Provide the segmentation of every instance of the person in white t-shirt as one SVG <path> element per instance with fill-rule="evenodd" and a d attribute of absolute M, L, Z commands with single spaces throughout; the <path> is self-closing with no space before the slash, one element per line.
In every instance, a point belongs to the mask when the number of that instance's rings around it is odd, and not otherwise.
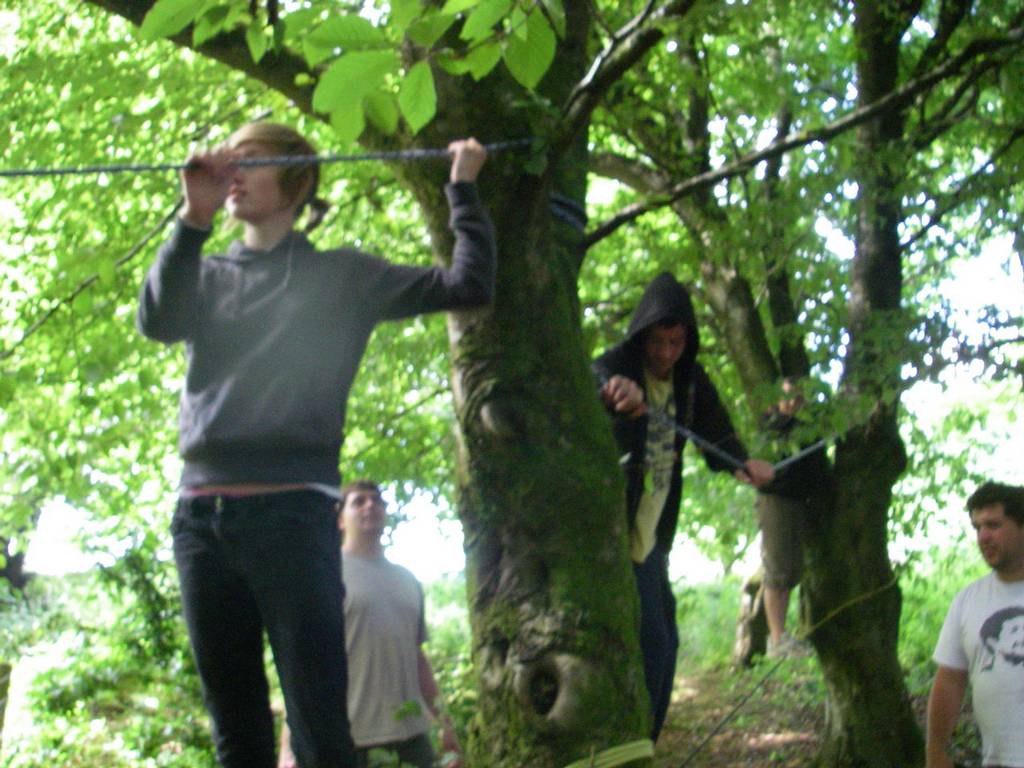
<path fill-rule="evenodd" d="M 356 480 L 343 487 L 338 525 L 342 532 L 345 632 L 348 661 L 348 712 L 359 768 L 367 768 L 371 750 L 384 749 L 397 755 L 404 767 L 433 768 L 436 758 L 429 734 L 431 718 L 441 724 L 441 750 L 454 756 L 444 764 L 450 768 L 459 768 L 461 749 L 449 718 L 439 709 L 439 691 L 431 666 L 421 647 L 426 638 L 423 591 L 417 579 L 406 569 L 386 559 L 382 539 L 386 524 L 386 509 L 378 484 L 368 480 Z M 287 724 L 282 727 L 279 768 L 297 768 L 290 748 Z"/>
<path fill-rule="evenodd" d="M 942 629 L 933 658 L 938 666 L 928 705 L 927 730 L 927 768 L 953 768 L 946 749 L 957 720 L 967 685 L 971 683 L 974 712 L 982 737 L 982 764 L 987 768 L 1024 768 L 1024 487 L 988 482 L 980 486 L 967 503 L 981 554 L 993 572 L 967 586 L 955 597 Z"/>

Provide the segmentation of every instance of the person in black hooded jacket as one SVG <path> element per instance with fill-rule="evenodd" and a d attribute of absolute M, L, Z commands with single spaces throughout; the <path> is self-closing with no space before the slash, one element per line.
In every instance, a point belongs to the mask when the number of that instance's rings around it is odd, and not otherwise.
<path fill-rule="evenodd" d="M 759 487 L 773 479 L 772 467 L 764 461 L 749 458 L 709 377 L 696 359 L 700 347 L 696 318 L 688 291 L 668 272 L 658 275 L 647 287 L 630 322 L 626 340 L 598 357 L 592 365 L 601 383 L 601 397 L 614 416 L 613 431 L 624 460 L 631 557 L 637 581 L 641 616 L 640 639 L 646 682 L 651 700 L 653 720 L 652 739 L 656 740 L 664 722 L 670 700 L 679 641 L 675 620 L 675 602 L 668 576 L 668 558 L 677 526 L 682 490 L 682 453 L 686 440 L 674 426 L 680 424 L 735 458 L 742 469 L 709 452 L 703 457 L 713 471 L 735 470 L 736 478 Z M 666 414 L 672 419 L 649 418 L 649 409 Z"/>

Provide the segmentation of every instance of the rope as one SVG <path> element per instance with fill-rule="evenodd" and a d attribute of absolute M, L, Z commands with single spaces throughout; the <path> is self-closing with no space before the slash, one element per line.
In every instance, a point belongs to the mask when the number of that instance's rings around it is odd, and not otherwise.
<path fill-rule="evenodd" d="M 883 585 L 867 592 L 857 595 L 834 609 L 828 613 L 819 621 L 796 634 L 798 640 L 805 640 L 825 624 L 832 620 L 842 612 L 855 605 L 865 601 L 895 586 L 898 582 L 898 575 L 894 575 L 892 579 Z"/>
<path fill-rule="evenodd" d="M 733 708 L 705 737 L 687 756 L 678 768 L 684 768 L 691 763 L 696 756 L 711 740 L 739 711 L 781 665 L 787 658 L 781 657 L 740 700 Z"/>
<path fill-rule="evenodd" d="M 649 739 L 643 739 L 610 748 L 598 753 L 592 753 L 589 757 L 573 762 L 563 768 L 616 768 L 635 760 L 654 757 L 654 743 Z"/>
<path fill-rule="evenodd" d="M 824 448 L 828 445 L 828 440 L 821 439 L 816 442 L 808 446 L 797 452 L 790 455 L 773 465 L 773 471 L 777 474 L 789 466 L 804 458 L 804 457 Z"/>
<path fill-rule="evenodd" d="M 671 429 L 684 438 L 689 440 L 701 450 L 714 455 L 724 462 L 738 470 L 745 471 L 745 466 L 743 462 L 708 439 L 704 438 L 687 427 L 680 424 L 666 412 L 649 406 L 646 409 L 646 414 L 650 420 L 658 422 L 662 427 Z M 599 385 L 603 388 L 611 379 L 603 375 L 598 375 Z M 629 453 L 620 459 L 620 463 L 624 463 L 629 460 Z"/>
<path fill-rule="evenodd" d="M 414 149 L 370 152 L 353 154 L 300 155 L 240 158 L 235 162 L 238 167 L 289 166 L 368 161 L 408 161 L 451 157 L 448 148 L 422 148 Z M 65 176 L 76 175 L 178 171 L 196 167 L 190 162 L 170 162 L 166 163 L 125 163 L 119 164 L 11 169 L 0 169 L 0 178 Z M 522 138 L 483 145 L 489 153 L 493 153 L 523 148 L 530 145 L 534 139 Z"/>

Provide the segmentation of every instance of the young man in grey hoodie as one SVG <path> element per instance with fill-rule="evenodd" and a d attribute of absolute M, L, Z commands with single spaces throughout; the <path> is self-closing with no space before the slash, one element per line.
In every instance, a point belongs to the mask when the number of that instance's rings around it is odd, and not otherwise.
<path fill-rule="evenodd" d="M 184 342 L 188 366 L 180 413 L 180 446 L 184 467 L 172 531 L 185 617 L 221 764 L 227 768 L 275 768 L 275 736 L 263 663 L 262 636 L 265 627 L 283 689 L 295 755 L 303 768 L 350 768 L 356 765 L 346 708 L 346 668 L 339 538 L 335 510 L 347 396 L 370 334 L 378 322 L 426 312 L 467 308 L 490 303 L 494 292 L 495 248 L 492 226 L 473 184 L 486 157 L 485 149 L 473 139 L 453 142 L 448 198 L 455 244 L 450 268 L 399 266 L 351 249 L 318 251 L 294 224 L 305 207 L 315 201 L 318 165 L 239 167 L 239 158 L 282 155 L 313 156 L 316 150 L 288 126 L 255 122 L 236 131 L 225 148 L 195 155 L 182 175 L 185 205 L 170 239 L 160 250 L 142 288 L 137 323 L 144 335 L 165 343 Z M 232 244 L 225 255 L 202 257 L 201 250 L 221 207 L 244 225 L 243 239 Z"/>
<path fill-rule="evenodd" d="M 711 381 L 696 359 L 700 347 L 696 318 L 688 291 L 669 272 L 659 274 L 645 289 L 628 328 L 626 340 L 602 354 L 592 365 L 602 383 L 601 396 L 614 418 L 613 431 L 623 457 L 631 555 L 640 599 L 640 642 L 653 719 L 652 739 L 656 740 L 665 721 L 673 685 L 679 641 L 675 618 L 675 601 L 668 575 L 668 559 L 677 527 L 682 493 L 682 453 L 686 440 L 675 427 L 681 425 L 734 457 L 742 470 L 712 453 L 703 454 L 708 466 L 715 471 L 733 470 L 738 480 L 760 487 L 772 479 L 771 466 L 762 460 L 748 458 Z M 652 409 L 669 418 L 651 418 Z"/>

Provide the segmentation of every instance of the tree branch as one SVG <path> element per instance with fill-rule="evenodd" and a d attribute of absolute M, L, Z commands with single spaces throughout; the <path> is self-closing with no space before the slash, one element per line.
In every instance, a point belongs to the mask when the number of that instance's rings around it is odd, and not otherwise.
<path fill-rule="evenodd" d="M 259 62 L 253 61 L 246 42 L 244 29 L 223 33 L 199 46 L 192 45 L 192 24 L 185 30 L 169 39 L 181 47 L 191 49 L 204 56 L 214 59 L 255 79 L 286 96 L 304 113 L 312 114 L 312 85 L 296 85 L 296 76 L 300 74 L 314 75 L 303 58 L 288 51 L 275 52 L 269 49 Z M 156 0 L 84 0 L 90 4 L 122 17 L 138 27 Z"/>
<path fill-rule="evenodd" d="M 617 180 L 638 191 L 649 194 L 662 192 L 668 188 L 669 180 L 664 174 L 639 160 L 627 157 L 620 154 L 607 152 L 591 153 L 588 163 L 590 171 L 604 177 Z"/>
<path fill-rule="evenodd" d="M 390 423 L 399 423 L 410 414 L 417 411 L 428 402 L 437 398 L 450 390 L 448 386 L 438 386 L 426 393 L 415 402 L 393 414 L 388 414 L 387 418 Z M 392 437 L 382 435 L 379 439 L 369 442 L 359 451 L 346 457 L 348 462 L 355 462 L 361 460 L 382 444 L 394 441 Z M 419 457 L 437 445 L 435 442 L 430 442 L 427 447 L 416 456 Z"/>
<path fill-rule="evenodd" d="M 70 306 L 77 297 L 99 280 L 99 274 L 93 274 L 82 282 L 69 294 L 52 306 L 48 311 L 29 326 L 18 340 L 7 349 L 0 352 L 0 360 L 7 360 L 33 335 L 44 325 L 64 306 Z M 132 259 L 158 234 L 172 221 L 183 203 L 180 199 L 156 226 L 155 226 L 123 256 L 115 262 L 115 267 L 120 267 Z"/>
<path fill-rule="evenodd" d="M 922 149 L 928 146 L 939 136 L 959 121 L 978 99 L 979 93 L 976 84 L 988 72 L 999 67 L 1001 62 L 994 60 L 988 60 L 979 63 L 964 77 L 951 94 L 929 118 L 922 114 L 916 137 L 911 137 L 915 148 Z"/>
<path fill-rule="evenodd" d="M 662 21 L 672 18 L 681 18 L 696 4 L 697 0 L 671 0 L 663 6 L 654 10 L 652 2 L 648 2 L 643 11 L 616 32 L 603 51 L 596 56 L 588 72 L 573 89 L 566 101 L 562 116 L 549 141 L 550 156 L 556 158 L 561 156 L 577 135 L 586 125 L 591 114 L 612 84 L 618 81 L 626 71 L 639 61 L 654 45 L 664 37 L 664 32 L 656 26 Z"/>
<path fill-rule="evenodd" d="M 1019 46 L 1024 38 L 1024 31 L 1016 27 L 1003 37 L 978 39 L 968 44 L 962 52 L 925 75 L 911 80 L 903 86 L 827 125 L 794 134 L 774 143 L 762 150 L 751 153 L 711 171 L 693 176 L 677 184 L 662 196 L 629 206 L 598 227 L 581 241 L 581 248 L 587 249 L 611 234 L 620 227 L 647 213 L 669 205 L 683 197 L 745 172 L 760 163 L 811 143 L 829 140 L 888 111 L 903 109 L 918 96 L 939 82 L 956 74 L 966 63 L 979 56 L 1013 46 Z"/>
<path fill-rule="evenodd" d="M 915 75 L 925 71 L 942 54 L 953 34 L 967 15 L 975 0 L 942 0 L 939 12 L 938 23 L 935 33 L 922 54 L 919 58 L 914 70 Z"/>
<path fill-rule="evenodd" d="M 997 160 L 1008 151 L 1018 141 L 1024 138 L 1024 126 L 1018 126 L 1003 144 L 994 151 L 991 156 L 972 173 L 954 190 L 945 199 L 944 204 L 931 215 L 927 223 L 911 236 L 904 240 L 900 244 L 901 249 L 909 248 L 921 239 L 947 215 L 959 206 L 978 180 L 985 176 L 994 167 Z"/>

